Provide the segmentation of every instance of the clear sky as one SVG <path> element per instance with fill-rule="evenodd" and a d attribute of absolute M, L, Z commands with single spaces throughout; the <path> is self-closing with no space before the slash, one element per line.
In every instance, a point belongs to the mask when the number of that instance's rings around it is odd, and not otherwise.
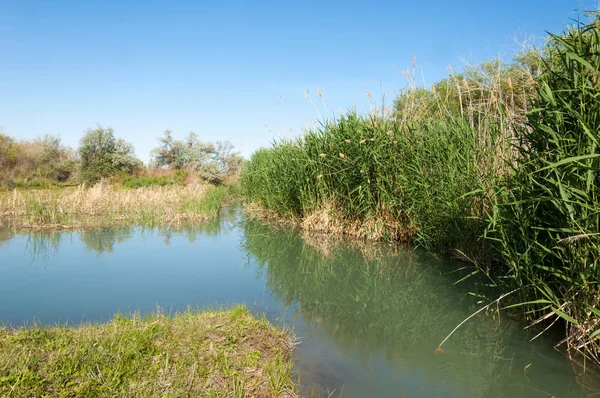
<path fill-rule="evenodd" d="M 33 138 L 45 134 L 59 135 L 65 144 L 76 147 L 85 130 L 98 124 L 114 127 L 116 135 L 134 144 L 138 157 L 147 162 L 151 148 L 166 128 L 182 139 L 191 130 L 205 140 L 230 140 L 247 155 L 278 137 L 296 134 L 311 120 L 339 108 L 348 109 L 356 102 L 359 112 L 368 110 L 367 89 L 379 101 L 384 91 L 388 104 L 406 83 L 400 71 L 411 67 L 413 55 L 423 70 L 427 84 L 444 76 L 449 65 L 458 70 L 466 59 L 473 62 L 500 55 L 507 56 L 515 49 L 515 38 L 543 38 L 545 30 L 558 32 L 577 15 L 574 10 L 592 9 L 598 1 L 586 0 L 516 0 L 342 1 L 175 1 L 76 0 L 10 1 L 0 0 L 0 126 L 5 134 L 18 138 Z M 316 110 L 305 97 L 307 88 L 315 101 Z M 325 106 L 316 95 L 319 88 L 324 96 Z"/>

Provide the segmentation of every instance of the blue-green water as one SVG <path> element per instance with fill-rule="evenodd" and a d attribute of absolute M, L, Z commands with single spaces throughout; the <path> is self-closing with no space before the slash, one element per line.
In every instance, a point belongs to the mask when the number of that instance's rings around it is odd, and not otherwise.
<path fill-rule="evenodd" d="M 410 250 L 380 245 L 333 242 L 321 236 L 302 239 L 296 232 L 284 229 L 276 230 L 256 222 L 246 221 L 234 210 L 220 221 L 192 228 L 172 229 L 119 228 L 84 232 L 24 233 L 0 229 L 0 321 L 13 324 L 100 321 L 109 320 L 115 312 L 152 311 L 159 306 L 167 311 L 178 311 L 189 307 L 212 307 L 244 302 L 253 313 L 264 314 L 273 322 L 290 326 L 301 342 L 295 350 L 295 365 L 304 392 L 312 390 L 322 395 L 329 391 L 343 392 L 342 397 L 431 397 L 578 397 L 590 392 L 581 387 L 589 378 L 580 376 L 561 353 L 553 349 L 549 337 L 529 342 L 531 334 L 522 330 L 522 324 L 502 316 L 500 320 L 491 313 L 476 316 L 455 333 L 445 344 L 443 354 L 435 354 L 436 347 L 453 328 L 480 307 L 465 287 L 452 286 L 458 275 L 448 273 L 456 266 Z"/>

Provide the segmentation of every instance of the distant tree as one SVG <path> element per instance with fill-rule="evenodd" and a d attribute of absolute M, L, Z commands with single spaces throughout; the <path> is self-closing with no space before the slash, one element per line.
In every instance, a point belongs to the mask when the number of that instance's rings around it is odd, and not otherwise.
<path fill-rule="evenodd" d="M 97 128 L 88 130 L 80 142 L 79 152 L 80 160 L 81 178 L 86 181 L 95 181 L 108 176 L 121 172 L 131 173 L 135 170 L 140 168 L 144 165 L 134 156 L 134 147 L 122 139 L 116 139 L 112 128 L 105 128 L 99 125 Z"/>
<path fill-rule="evenodd" d="M 49 164 L 57 164 L 63 161 L 63 157 L 67 149 L 62 145 L 60 137 L 49 135 L 47 134 L 39 140 L 42 147 L 41 162 Z"/>
<path fill-rule="evenodd" d="M 237 176 L 241 170 L 242 166 L 244 162 L 244 158 L 240 155 L 239 151 L 235 151 L 235 147 L 231 142 L 227 141 L 216 141 L 216 160 L 220 167 L 221 172 L 227 176 Z"/>
<path fill-rule="evenodd" d="M 172 134 L 172 130 L 165 130 L 163 137 L 158 138 L 160 143 L 159 147 L 155 148 L 151 151 L 152 160 L 151 161 L 151 168 L 167 168 L 180 169 L 185 167 L 184 153 L 184 146 L 182 142 L 174 140 Z"/>
<path fill-rule="evenodd" d="M 151 157 L 150 168 L 188 169 L 198 172 L 199 176 L 212 183 L 220 183 L 228 176 L 239 172 L 244 159 L 234 150 L 234 146 L 229 141 L 205 142 L 201 141 L 196 133 L 190 132 L 184 140 L 174 140 L 171 130 L 166 130 L 163 136 L 158 138 L 159 146 L 151 151 Z"/>

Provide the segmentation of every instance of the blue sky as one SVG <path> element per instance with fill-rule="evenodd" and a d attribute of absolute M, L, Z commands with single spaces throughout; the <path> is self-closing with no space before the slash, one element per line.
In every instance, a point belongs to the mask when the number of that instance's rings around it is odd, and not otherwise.
<path fill-rule="evenodd" d="M 116 135 L 134 144 L 138 157 L 146 162 L 164 129 L 171 129 L 176 137 L 183 137 L 192 130 L 205 140 L 231 140 L 247 156 L 259 147 L 269 145 L 274 139 L 298 133 L 320 114 L 356 106 L 360 112 L 369 108 L 368 89 L 378 101 L 384 92 L 388 103 L 406 83 L 400 71 L 411 67 L 413 55 L 422 68 L 427 84 L 444 76 L 449 65 L 458 70 L 465 60 L 475 62 L 499 55 L 508 57 L 516 47 L 516 39 L 543 38 L 545 30 L 558 33 L 581 9 L 591 9 L 598 1 L 582 0 L 462 0 L 370 2 L 284 1 L 263 2 L 223 1 L 49 1 L 0 1 L 0 126 L 5 134 L 18 138 L 33 138 L 45 134 L 59 135 L 65 144 L 76 147 L 85 130 L 98 124 L 114 127 Z M 307 88 L 312 95 L 318 110 L 305 98 Z M 315 95 L 320 88 L 325 104 Z"/>

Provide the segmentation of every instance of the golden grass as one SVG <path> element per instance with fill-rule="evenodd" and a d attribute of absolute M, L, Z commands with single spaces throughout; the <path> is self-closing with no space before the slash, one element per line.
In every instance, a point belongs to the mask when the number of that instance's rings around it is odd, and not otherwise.
<path fill-rule="evenodd" d="M 416 229 L 408 220 L 402 223 L 383 208 L 378 216 L 363 220 L 359 219 L 348 220 L 343 217 L 333 202 L 328 202 L 300 217 L 289 214 L 281 214 L 263 207 L 256 203 L 245 204 L 244 209 L 249 217 L 262 220 L 275 227 L 296 227 L 305 232 L 316 232 L 320 234 L 346 236 L 363 240 L 375 241 L 380 240 L 392 240 L 404 243 L 409 242 Z"/>
<path fill-rule="evenodd" d="M 205 184 L 191 184 L 184 186 L 177 185 L 144 187 L 135 189 L 123 189 L 105 182 L 101 182 L 89 187 L 83 184 L 75 188 L 48 190 L 16 190 L 0 194 L 0 223 L 27 228 L 71 228 L 125 223 L 130 224 L 134 223 L 153 226 L 158 225 L 178 224 L 183 222 L 204 221 L 217 215 L 219 206 L 207 206 L 206 200 L 208 191 L 218 189 Z"/>

